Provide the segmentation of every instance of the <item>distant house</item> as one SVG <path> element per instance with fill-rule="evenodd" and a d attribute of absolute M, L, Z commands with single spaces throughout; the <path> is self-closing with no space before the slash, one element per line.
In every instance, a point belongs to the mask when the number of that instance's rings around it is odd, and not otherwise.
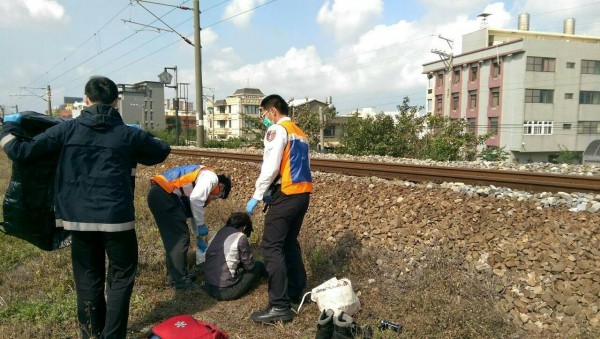
<path fill-rule="evenodd" d="M 519 162 L 545 162 L 554 160 L 561 148 L 582 153 L 590 143 L 600 137 L 600 37 L 575 35 L 575 19 L 565 19 L 563 33 L 529 32 L 529 15 L 524 13 L 519 16 L 519 26 L 517 30 L 509 30 L 484 28 L 463 36 L 462 54 L 424 64 L 423 72 L 428 78 L 426 110 L 430 113 L 437 113 L 455 119 L 466 119 L 471 129 L 480 135 L 490 131 L 496 134 L 486 141 L 486 146 L 503 147 L 510 152 L 513 159 Z"/>
<path fill-rule="evenodd" d="M 245 132 L 245 129 L 252 127 L 244 119 L 245 115 L 255 118 L 259 118 L 259 108 L 261 100 L 266 96 L 258 89 L 254 88 L 243 88 L 235 91 L 232 95 L 222 99 L 207 102 L 207 114 L 204 115 L 204 123 L 207 139 L 218 139 L 222 140 L 239 137 L 246 137 L 250 138 L 254 137 L 254 133 Z"/>

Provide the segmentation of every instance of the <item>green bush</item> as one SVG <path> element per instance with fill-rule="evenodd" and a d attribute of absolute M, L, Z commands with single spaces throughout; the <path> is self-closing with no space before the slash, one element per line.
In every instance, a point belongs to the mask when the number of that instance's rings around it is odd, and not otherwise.
<path fill-rule="evenodd" d="M 487 146 L 478 154 L 478 158 L 479 158 L 486 161 L 503 161 L 509 158 L 509 154 L 505 149 L 505 147 L 499 147 Z"/>
<path fill-rule="evenodd" d="M 579 153 L 575 151 L 570 151 L 563 145 L 558 145 L 559 149 L 560 150 L 558 155 L 555 160 L 557 163 L 562 164 L 571 164 L 578 163 L 579 161 Z"/>

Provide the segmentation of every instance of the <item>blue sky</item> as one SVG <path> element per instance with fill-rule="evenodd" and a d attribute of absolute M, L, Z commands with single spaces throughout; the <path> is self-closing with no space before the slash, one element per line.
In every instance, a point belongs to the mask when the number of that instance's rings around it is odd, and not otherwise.
<path fill-rule="evenodd" d="M 462 35 L 481 28 L 480 12 L 490 13 L 487 26 L 495 28 L 516 29 L 519 12 L 530 13 L 530 30 L 561 33 L 564 19 L 576 18 L 575 34 L 600 36 L 600 22 L 595 14 L 600 12 L 600 1 L 586 0 L 555 1 L 541 0 L 488 1 L 470 0 L 201 0 L 203 85 L 214 90 L 216 99 L 222 99 L 243 87 L 259 88 L 265 94 L 278 93 L 287 99 L 308 97 L 323 100 L 330 95 L 340 114 L 370 106 L 380 111 L 393 111 L 406 95 L 413 104 L 424 105 L 426 78 L 422 73 L 422 64 L 440 59 L 430 51 L 434 48 L 460 54 Z M 194 48 L 183 41 L 178 33 L 193 40 L 193 12 L 159 4 L 194 6 L 192 1 L 156 0 L 145 2 L 121 0 L 0 0 L 0 49 L 1 53 L 0 102 L 12 113 L 16 104 L 20 110 L 44 111 L 48 105 L 41 97 L 47 84 L 51 85 L 53 107 L 63 102 L 63 96 L 83 96 L 84 83 L 93 75 L 106 75 L 118 83 L 129 84 L 147 80 L 156 81 L 163 68 L 177 66 L 179 82 L 190 84 L 188 97 L 195 102 Z M 177 32 L 171 32 L 150 13 L 159 17 Z M 440 37 L 453 39 L 453 51 Z M 160 32 L 128 21 L 161 28 Z M 173 89 L 165 88 L 165 96 L 173 97 Z M 205 94 L 212 94 L 212 90 L 204 89 Z"/>

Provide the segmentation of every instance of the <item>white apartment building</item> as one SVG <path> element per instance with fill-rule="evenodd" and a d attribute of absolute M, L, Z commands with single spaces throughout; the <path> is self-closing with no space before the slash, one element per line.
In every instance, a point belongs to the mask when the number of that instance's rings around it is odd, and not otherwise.
<path fill-rule="evenodd" d="M 426 108 L 428 113 L 438 113 L 457 119 L 466 119 L 471 129 L 480 135 L 492 130 L 497 134 L 486 141 L 487 146 L 503 147 L 511 153 L 511 157 L 521 163 L 552 161 L 561 149 L 582 153 L 591 142 L 600 138 L 600 37 L 574 35 L 575 19 L 565 19 L 563 33 L 529 32 L 529 15 L 525 13 L 519 16 L 519 30 L 507 30 L 486 28 L 464 35 L 461 54 L 423 65 L 423 73 L 428 76 L 427 101 Z"/>
<path fill-rule="evenodd" d="M 260 102 L 265 96 L 259 89 L 253 88 L 243 88 L 235 91 L 234 94 L 223 99 L 207 102 L 207 114 L 204 116 L 205 134 L 208 139 L 219 139 L 223 140 L 231 138 L 242 137 L 253 137 L 253 134 L 244 132 L 244 128 L 250 127 L 244 119 L 244 115 L 247 114 L 254 118 L 258 118 Z"/>

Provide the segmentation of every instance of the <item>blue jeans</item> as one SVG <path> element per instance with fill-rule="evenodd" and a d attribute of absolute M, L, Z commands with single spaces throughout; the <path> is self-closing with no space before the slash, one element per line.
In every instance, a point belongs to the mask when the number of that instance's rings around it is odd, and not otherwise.
<path fill-rule="evenodd" d="M 82 338 L 126 338 L 130 299 L 132 294 L 138 261 L 138 247 L 136 234 L 134 229 L 126 231 L 118 232 L 97 232 L 73 231 L 71 251 L 73 271 L 77 295 L 77 307 L 78 319 Z M 106 274 L 105 265 L 106 257 L 108 257 L 108 273 Z"/>

